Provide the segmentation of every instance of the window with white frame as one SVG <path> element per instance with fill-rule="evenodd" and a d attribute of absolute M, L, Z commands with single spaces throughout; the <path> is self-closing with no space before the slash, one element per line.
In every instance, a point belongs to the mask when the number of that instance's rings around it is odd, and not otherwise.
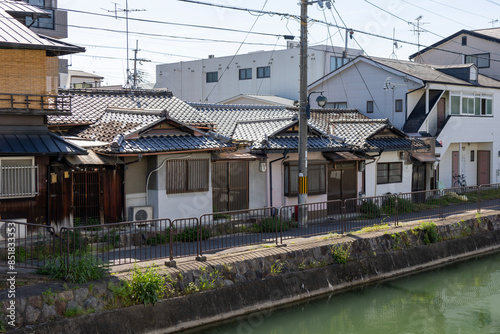
<path fill-rule="evenodd" d="M 33 197 L 38 195 L 38 166 L 34 165 L 34 157 L 17 157 L 7 158 L 0 158 L 0 198 L 18 198 Z"/>
<path fill-rule="evenodd" d="M 478 94 L 452 93 L 450 93 L 450 114 L 454 115 L 458 115 L 460 114 L 464 115 L 485 116 L 492 116 L 492 96 L 488 95 Z"/>

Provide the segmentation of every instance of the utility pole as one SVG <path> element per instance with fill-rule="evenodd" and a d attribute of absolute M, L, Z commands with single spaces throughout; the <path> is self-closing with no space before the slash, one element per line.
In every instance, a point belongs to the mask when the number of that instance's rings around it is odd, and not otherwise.
<path fill-rule="evenodd" d="M 129 57 L 129 12 L 144 11 L 146 10 L 144 9 L 129 9 L 128 4 L 128 0 L 125 0 L 126 4 L 126 5 L 125 9 L 118 9 L 117 7 L 117 3 L 114 3 L 116 9 L 112 10 L 106 10 L 109 12 L 114 12 L 115 14 L 115 19 L 119 18 L 117 14 L 120 10 L 120 12 L 125 12 L 126 18 L 125 16 L 126 22 L 126 66 L 127 64 L 126 73 L 126 88 L 130 88 L 130 78 Z"/>
<path fill-rule="evenodd" d="M 134 60 L 133 58 L 134 63 L 133 80 L 132 90 L 133 89 L 137 89 L 137 63 L 138 61 L 141 65 L 142 62 L 150 62 L 150 60 L 142 58 L 137 58 L 137 54 L 140 49 L 138 49 L 138 40 L 136 40 L 136 49 L 132 50 L 134 51 Z"/>
<path fill-rule="evenodd" d="M 300 54 L 300 70 L 299 121 L 299 138 L 298 157 L 299 161 L 298 172 L 298 222 L 300 227 L 307 227 L 308 221 L 308 211 L 306 207 L 308 191 L 307 150 L 308 109 L 309 101 L 309 97 L 307 89 L 308 58 L 308 44 L 307 39 L 308 27 L 307 6 L 311 4 L 318 3 L 322 9 L 324 4 L 327 8 L 331 8 L 332 4 L 331 0 L 315 0 L 313 1 L 301 0 L 301 17 L 300 21 L 301 25 Z"/>
<path fill-rule="evenodd" d="M 308 182 L 307 181 L 307 120 L 306 109 L 308 101 L 307 90 L 307 46 L 307 28 L 308 23 L 307 12 L 308 0 L 301 0 L 301 28 L 300 61 L 300 71 L 299 124 L 299 140 L 298 157 L 299 161 L 298 176 L 298 202 L 299 206 L 298 219 L 299 226 L 303 227 L 307 227 L 307 209 L 305 205 L 301 206 L 299 205 L 307 203 Z"/>

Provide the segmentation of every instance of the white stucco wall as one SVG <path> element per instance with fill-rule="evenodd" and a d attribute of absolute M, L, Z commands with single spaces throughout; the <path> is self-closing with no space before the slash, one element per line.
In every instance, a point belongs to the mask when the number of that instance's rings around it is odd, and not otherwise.
<path fill-rule="evenodd" d="M 268 200 L 268 193 L 267 184 L 268 172 L 260 172 L 259 168 L 261 160 L 254 161 L 249 161 L 249 208 L 262 208 L 267 206 Z"/>
<path fill-rule="evenodd" d="M 406 164 L 399 159 L 399 154 L 396 150 L 395 152 L 384 152 L 374 163 L 366 164 L 366 197 L 385 195 L 383 194 L 387 193 L 411 192 L 412 180 L 412 164 Z M 377 163 L 386 163 L 388 162 L 403 162 L 402 167 L 402 182 L 385 184 L 377 185 Z"/>
<path fill-rule="evenodd" d="M 173 92 L 174 96 L 189 102 L 218 102 L 242 94 L 275 95 L 294 100 L 299 99 L 299 47 L 281 50 L 256 52 L 234 56 L 218 57 L 186 62 L 158 65 L 156 72 L 156 83 L 155 88 L 167 88 Z M 308 81 L 312 82 L 316 80 L 330 72 L 330 56 L 340 56 L 343 48 L 335 47 L 335 54 L 330 46 L 315 46 L 308 49 Z M 264 67 L 270 66 L 270 78 L 257 78 L 257 67 Z M 239 69 L 252 68 L 252 79 L 244 80 L 239 80 Z M 206 73 L 218 71 L 219 83 L 206 83 Z M 349 49 L 349 57 L 353 58 L 357 55 L 362 54 L 361 50 Z"/>
<path fill-rule="evenodd" d="M 289 197 L 284 195 L 284 162 L 291 161 L 298 161 L 298 153 L 291 153 L 293 154 L 288 154 L 285 160 L 278 161 L 272 164 L 273 172 L 272 180 L 273 184 L 273 201 L 272 205 L 277 208 L 283 205 L 294 205 L 298 203 L 298 196 Z M 321 152 L 308 152 L 308 161 L 328 161 L 323 156 Z M 307 199 L 308 203 L 327 201 L 327 193 L 320 195 L 309 195 Z M 268 154 L 268 162 L 283 157 L 283 154 Z M 269 195 L 269 186 L 267 191 Z M 328 189 L 328 185 L 326 185 L 326 189 Z M 268 166 L 268 172 L 269 170 L 269 164 Z M 270 201 L 268 205 L 271 205 Z"/>
<path fill-rule="evenodd" d="M 406 93 L 410 90 L 417 89 L 419 85 L 400 76 L 391 73 L 379 67 L 360 61 L 355 66 L 351 66 L 331 77 L 325 82 L 321 82 L 314 86 L 309 87 L 309 91 L 318 90 L 324 90 L 323 95 L 327 97 L 328 102 L 347 102 L 347 107 L 357 109 L 365 115 L 371 118 L 388 118 L 390 122 L 398 128 L 402 128 L 406 120 L 405 110 L 407 109 Z M 397 99 L 403 100 L 403 112 L 394 113 L 394 106 Z M 366 113 L 366 107 L 367 101 L 374 101 L 374 113 Z M 386 81 L 388 77 L 393 89 L 384 89 Z M 316 100 L 317 94 L 311 94 L 310 102 Z"/>

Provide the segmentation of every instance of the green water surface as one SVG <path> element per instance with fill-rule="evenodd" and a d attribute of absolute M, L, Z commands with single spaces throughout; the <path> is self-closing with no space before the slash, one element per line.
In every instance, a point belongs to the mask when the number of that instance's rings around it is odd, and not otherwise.
<path fill-rule="evenodd" d="M 234 333 L 241 334 L 260 333 L 279 334 L 306 333 L 310 334 L 333 333 L 380 334 L 403 333 L 500 333 L 500 253 L 497 253 L 414 275 L 365 287 L 339 294 L 334 294 L 284 308 L 254 313 L 227 323 L 218 324 L 214 327 L 194 330 L 189 333 L 207 333 L 211 334 Z"/>

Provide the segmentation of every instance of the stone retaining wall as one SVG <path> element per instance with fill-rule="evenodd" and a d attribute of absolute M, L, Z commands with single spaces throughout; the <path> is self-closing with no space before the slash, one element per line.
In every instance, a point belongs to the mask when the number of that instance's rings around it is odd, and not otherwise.
<path fill-rule="evenodd" d="M 340 239 L 332 238 L 317 242 L 321 245 L 292 250 L 285 248 L 275 249 L 272 255 L 254 257 L 230 263 L 199 263 L 200 268 L 188 270 L 170 269 L 168 273 L 172 281 L 176 281 L 176 295 L 181 294 L 194 284 L 199 286 L 204 276 L 216 271 L 220 274 L 217 278 L 220 289 L 201 292 L 162 300 L 154 305 L 141 305 L 116 309 L 116 301 L 107 281 L 79 286 L 67 286 L 56 283 L 45 283 L 34 290 L 31 286 L 19 287 L 16 302 L 16 325 L 22 333 L 30 332 L 28 325 L 40 333 L 70 332 L 79 333 L 99 332 L 104 333 L 132 332 L 137 333 L 169 332 L 287 303 L 300 300 L 312 296 L 445 263 L 457 259 L 500 248 L 500 215 L 437 226 L 441 241 L 427 245 L 423 232 L 413 229 L 394 229 L 367 237 L 352 235 Z M 348 250 L 351 259 L 345 264 L 336 264 L 332 249 Z M 4 316 L 9 314 L 9 301 L 3 292 L 0 296 Z M 45 292 L 40 295 L 40 287 Z"/>

